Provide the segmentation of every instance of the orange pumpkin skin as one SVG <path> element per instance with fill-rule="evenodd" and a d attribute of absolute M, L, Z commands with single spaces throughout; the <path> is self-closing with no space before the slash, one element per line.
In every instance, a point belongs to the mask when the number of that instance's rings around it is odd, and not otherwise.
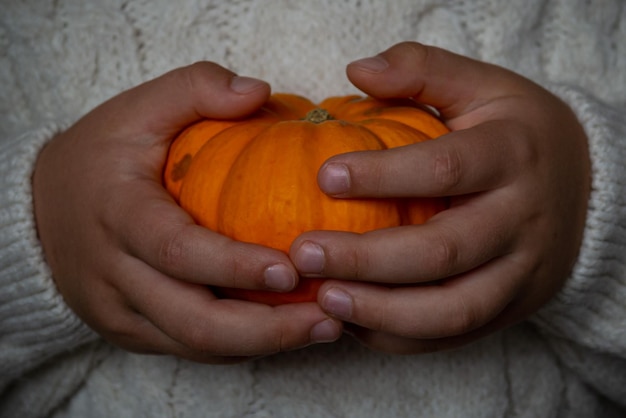
<path fill-rule="evenodd" d="M 164 169 L 164 184 L 175 199 L 199 224 L 237 240 L 265 245 L 288 253 L 291 243 L 301 233 L 312 230 L 337 230 L 357 233 L 409 224 L 421 224 L 438 212 L 446 208 L 446 200 L 442 198 L 392 199 L 334 199 L 322 193 L 317 184 L 318 170 L 327 159 L 338 154 L 362 150 L 379 150 L 407 145 L 438 137 L 448 132 L 446 126 L 429 112 L 410 101 L 383 101 L 357 96 L 335 97 L 327 99 L 318 105 L 300 96 L 287 94 L 274 94 L 262 109 L 250 118 L 238 121 L 203 120 L 187 128 L 172 143 Z M 324 280 L 301 278 L 298 288 L 289 293 L 236 289 L 217 289 L 223 296 L 260 302 L 272 305 L 316 300 L 318 289 Z M 311 115 L 316 113 L 315 109 L 324 109 L 332 119 L 311 121 Z"/>

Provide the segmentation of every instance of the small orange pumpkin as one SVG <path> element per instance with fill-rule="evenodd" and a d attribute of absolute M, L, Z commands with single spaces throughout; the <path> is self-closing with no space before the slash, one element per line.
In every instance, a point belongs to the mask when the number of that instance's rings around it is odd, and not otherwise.
<path fill-rule="evenodd" d="M 382 101 L 358 96 L 335 97 L 324 100 L 319 106 L 300 96 L 288 94 L 274 94 L 259 112 L 249 118 L 237 121 L 203 120 L 184 130 L 172 143 L 164 170 L 164 185 L 183 209 L 189 212 L 197 223 L 237 240 L 260 244 L 288 252 L 292 241 L 301 233 L 312 230 L 338 230 L 358 233 L 406 224 L 420 224 L 446 207 L 446 200 L 438 198 L 393 199 L 335 199 L 322 193 L 317 184 L 318 170 L 329 157 L 342 153 L 361 150 L 379 150 L 412 144 L 445 134 L 449 131 L 442 122 L 411 100 Z M 303 279 L 295 290 L 287 293 L 233 289 L 219 289 L 222 295 L 265 303 L 272 305 L 315 300 L 322 279 Z"/>

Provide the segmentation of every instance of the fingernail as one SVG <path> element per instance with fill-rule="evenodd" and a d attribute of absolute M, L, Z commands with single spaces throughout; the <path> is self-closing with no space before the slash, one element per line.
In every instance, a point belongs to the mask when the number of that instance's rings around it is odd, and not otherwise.
<path fill-rule="evenodd" d="M 286 266 L 282 264 L 275 264 L 265 269 L 264 274 L 265 285 L 270 289 L 282 291 L 287 291 L 291 290 L 295 287 L 296 279 L 294 272 Z"/>
<path fill-rule="evenodd" d="M 353 303 L 352 297 L 344 291 L 338 288 L 330 288 L 322 298 L 322 308 L 329 313 L 341 319 L 345 320 L 350 319 L 352 315 Z"/>
<path fill-rule="evenodd" d="M 301 244 L 300 249 L 298 249 L 294 258 L 294 263 L 301 274 L 322 274 L 325 264 L 325 256 L 322 247 L 310 241 L 306 241 Z"/>
<path fill-rule="evenodd" d="M 241 94 L 247 94 L 265 85 L 266 84 L 262 81 L 254 78 L 238 76 L 236 76 L 231 79 L 230 84 L 230 88 L 235 92 Z"/>
<path fill-rule="evenodd" d="M 318 323 L 311 329 L 310 336 L 312 342 L 319 343 L 326 343 L 335 341 L 341 336 L 341 332 L 339 328 L 335 322 L 329 318 Z"/>
<path fill-rule="evenodd" d="M 330 195 L 337 195 L 345 193 L 349 191 L 351 182 L 349 169 L 345 164 L 335 163 L 329 163 L 324 166 L 320 172 L 319 180 L 318 180 L 320 188 L 326 193 Z"/>
<path fill-rule="evenodd" d="M 361 70 L 372 73 L 379 73 L 384 71 L 389 65 L 388 61 L 378 54 L 377 56 L 362 59 L 352 62 L 351 65 L 359 67 Z"/>

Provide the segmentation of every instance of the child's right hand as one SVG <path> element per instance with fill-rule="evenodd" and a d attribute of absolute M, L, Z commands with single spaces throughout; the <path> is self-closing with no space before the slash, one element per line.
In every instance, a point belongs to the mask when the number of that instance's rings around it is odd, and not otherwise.
<path fill-rule="evenodd" d="M 170 141 L 182 128 L 201 118 L 233 118 L 245 116 L 260 107 L 269 96 L 269 85 L 257 80 L 239 77 L 213 63 L 201 63 L 169 73 L 121 94 L 98 107 L 48 144 L 39 156 L 33 180 L 35 212 L 39 235 L 56 284 L 66 301 L 85 322 L 109 341 L 131 351 L 172 354 L 202 362 L 221 362 L 264 355 L 340 338 L 341 322 L 329 318 L 316 303 L 296 304 L 273 307 L 242 301 L 217 299 L 206 285 L 260 289 L 290 290 L 295 286 L 298 276 L 288 257 L 281 252 L 255 245 L 236 242 L 198 226 L 169 196 L 161 184 L 161 171 Z"/>

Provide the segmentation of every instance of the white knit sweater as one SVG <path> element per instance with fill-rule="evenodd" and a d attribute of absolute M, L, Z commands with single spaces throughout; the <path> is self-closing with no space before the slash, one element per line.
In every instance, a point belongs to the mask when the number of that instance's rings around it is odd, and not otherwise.
<path fill-rule="evenodd" d="M 329 417 L 588 417 L 611 416 L 610 402 L 626 408 L 626 112 L 626 5 L 619 0 L 588 2 L 581 0 L 470 1 L 386 0 L 313 1 L 279 0 L 106 0 L 89 2 L 80 0 L 2 0 L 0 20 L 0 417 Z M 39 149 L 57 132 L 112 95 L 173 68 L 207 58 L 242 74 L 266 79 L 276 91 L 300 93 L 315 99 L 356 91 L 345 79 L 344 66 L 350 61 L 376 53 L 402 40 L 417 40 L 506 66 L 544 85 L 571 105 L 588 133 L 594 182 L 583 243 L 577 264 L 563 290 L 530 321 L 456 351 L 422 356 L 399 357 L 369 352 L 349 339 L 236 366 L 196 365 L 176 358 L 133 355 L 104 343 L 73 314 L 55 288 L 43 258 L 34 223 L 30 179 Z"/>

